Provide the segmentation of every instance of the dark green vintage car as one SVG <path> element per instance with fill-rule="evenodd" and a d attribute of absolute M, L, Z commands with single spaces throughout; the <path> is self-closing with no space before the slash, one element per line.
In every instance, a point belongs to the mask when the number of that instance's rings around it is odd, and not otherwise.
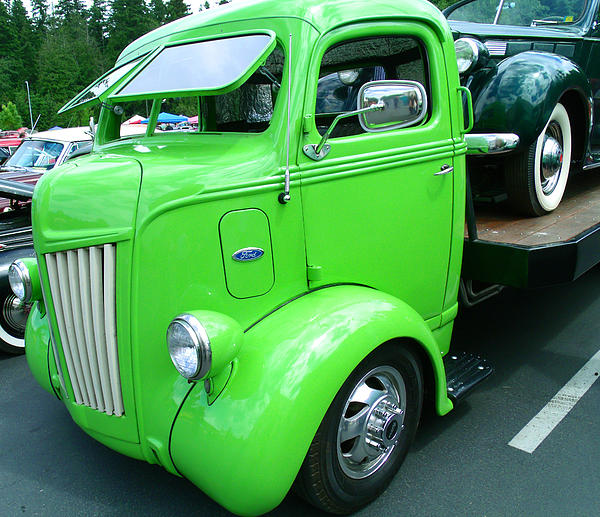
<path fill-rule="evenodd" d="M 504 185 L 509 201 L 518 212 L 530 215 L 543 215 L 555 209 L 561 201 L 570 171 L 600 167 L 600 27 L 598 13 L 599 0 L 464 0 L 444 10 L 452 28 L 462 85 L 468 87 L 473 97 L 474 133 L 508 133 L 519 139 L 519 145 L 502 159 L 495 162 L 476 157 L 471 159 L 474 172 L 493 166 L 504 171 Z M 473 174 L 472 181 L 481 183 L 483 175 Z M 502 144 L 490 140 L 481 142 L 485 146 Z"/>

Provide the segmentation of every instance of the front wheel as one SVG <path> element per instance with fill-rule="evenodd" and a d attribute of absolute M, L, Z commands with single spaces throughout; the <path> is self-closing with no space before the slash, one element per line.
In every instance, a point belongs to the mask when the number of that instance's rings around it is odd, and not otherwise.
<path fill-rule="evenodd" d="M 389 343 L 377 349 L 361 362 L 346 381 L 331 404 L 312 442 L 296 481 L 296 490 L 308 501 L 319 508 L 332 513 L 343 514 L 352 513 L 375 499 L 387 486 L 401 465 L 413 440 L 420 419 L 423 397 L 423 381 L 419 361 L 410 350 L 394 343 Z"/>
<path fill-rule="evenodd" d="M 570 168 L 572 149 L 572 135 L 569 117 L 566 109 L 561 103 L 557 103 L 546 125 L 534 143 L 523 153 L 507 159 L 505 174 L 505 180 L 508 197 L 515 210 L 525 215 L 542 216 L 557 208 L 563 196 L 565 190 Z"/>

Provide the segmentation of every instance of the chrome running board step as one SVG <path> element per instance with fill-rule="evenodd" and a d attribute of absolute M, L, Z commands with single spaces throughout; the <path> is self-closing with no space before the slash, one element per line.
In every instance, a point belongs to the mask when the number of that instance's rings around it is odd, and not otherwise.
<path fill-rule="evenodd" d="M 448 395 L 452 402 L 456 403 L 464 399 L 481 382 L 491 375 L 494 370 L 492 366 L 487 360 L 467 352 L 462 351 L 453 353 L 451 352 L 444 357 L 444 363 L 447 381 L 447 389 Z"/>

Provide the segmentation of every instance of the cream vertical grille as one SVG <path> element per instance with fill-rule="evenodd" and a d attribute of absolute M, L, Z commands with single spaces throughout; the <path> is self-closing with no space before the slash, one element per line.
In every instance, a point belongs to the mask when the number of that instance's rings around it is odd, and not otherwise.
<path fill-rule="evenodd" d="M 58 330 L 76 402 L 107 414 L 120 416 L 124 414 L 117 349 L 115 295 L 115 244 L 106 244 L 45 255 L 51 290 L 51 295 L 56 315 Z"/>

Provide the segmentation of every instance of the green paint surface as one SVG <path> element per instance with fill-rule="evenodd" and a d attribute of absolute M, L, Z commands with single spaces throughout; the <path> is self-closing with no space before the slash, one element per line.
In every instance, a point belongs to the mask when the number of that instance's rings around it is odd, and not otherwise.
<path fill-rule="evenodd" d="M 457 69 L 451 33 L 442 15 L 427 2 L 416 1 L 409 6 L 386 2 L 265 2 L 227 6 L 183 19 L 148 34 L 124 50 L 121 63 L 171 42 L 265 30 L 272 31 L 287 60 L 269 128 L 260 133 L 166 133 L 115 140 L 115 116 L 103 109 L 93 153 L 42 178 L 35 191 L 33 214 L 34 239 L 44 291 L 50 293 L 45 254 L 108 243 L 116 243 L 116 312 L 119 370 L 126 415 L 117 418 L 75 403 L 63 349 L 56 327 L 56 309 L 48 298 L 44 319 L 35 306 L 28 323 L 27 354 L 36 378 L 47 388 L 42 372 L 57 371 L 52 354 L 48 354 L 48 321 L 55 334 L 65 389 L 60 394 L 76 423 L 92 436 L 117 451 L 179 472 L 224 506 L 239 514 L 257 514 L 274 508 L 287 493 L 323 415 L 345 379 L 365 356 L 386 341 L 409 343 L 432 365 L 435 406 L 441 415 L 453 408 L 447 396 L 442 356 L 448 350 L 458 290 L 464 221 L 465 148 Z M 331 153 L 320 163 L 307 159 L 301 148 L 321 139 L 313 120 L 320 59 L 326 49 L 344 40 L 397 35 L 418 39 L 427 51 L 431 110 L 426 122 L 417 127 L 329 139 Z M 185 312 L 196 312 L 213 332 L 218 359 L 206 392 L 204 382 L 189 385 L 173 368 L 166 345 L 166 329 L 173 317 Z M 280 204 L 287 159 L 287 92 L 290 87 L 290 203 Z M 232 253 L 247 247 L 260 247 L 265 254 L 255 261 L 233 262 Z M 444 164 L 455 167 L 453 174 L 436 176 Z M 291 82 L 287 66 L 291 51 Z"/>

